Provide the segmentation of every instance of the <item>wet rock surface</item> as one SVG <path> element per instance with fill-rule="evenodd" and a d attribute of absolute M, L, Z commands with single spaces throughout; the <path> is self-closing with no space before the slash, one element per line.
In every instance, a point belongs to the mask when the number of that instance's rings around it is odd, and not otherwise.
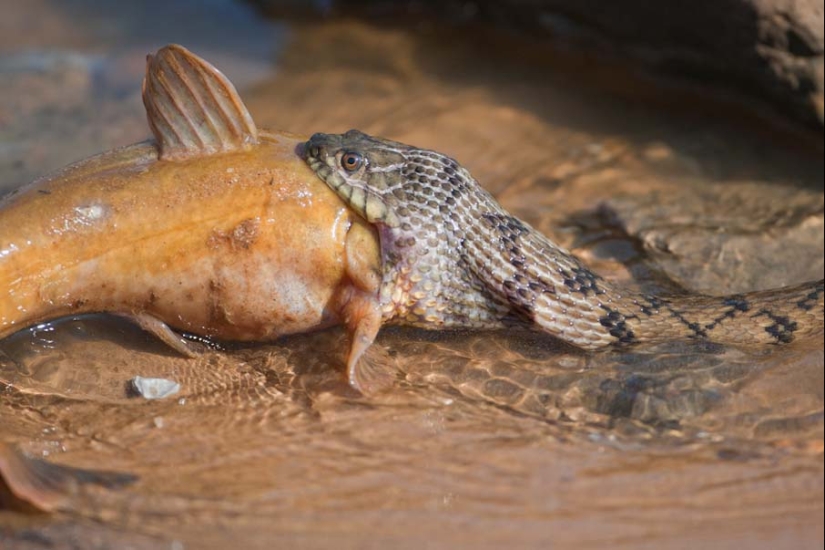
<path fill-rule="evenodd" d="M 176 382 L 172 380 L 156 378 L 148 378 L 137 376 L 129 381 L 130 389 L 135 395 L 144 399 L 163 399 L 171 397 L 177 394 L 180 390 L 180 385 Z"/>
<path fill-rule="evenodd" d="M 123 473 L 136 481 L 120 487 L 87 486 L 66 496 L 60 514 L 43 519 L 0 510 L 0 544 L 23 548 L 292 547 L 474 547 L 679 548 L 688 538 L 699 546 L 764 548 L 821 546 L 823 507 L 823 339 L 782 348 L 744 349 L 678 344 L 586 355 L 530 332 L 434 333 L 402 329 L 385 329 L 368 358 L 393 370 L 397 382 L 389 392 L 370 399 L 354 394 L 342 380 L 344 334 L 337 330 L 292 337 L 271 344 L 208 350 L 194 361 L 178 357 L 125 320 L 93 316 L 37 326 L 0 343 L 0 440 L 60 467 Z M 233 79 L 252 74 L 240 89 L 259 125 L 304 133 L 354 128 L 450 153 L 457 158 L 512 211 L 565 246 L 605 277 L 654 292 L 700 291 L 721 294 L 822 278 L 823 172 L 820 154 L 800 146 L 796 135 L 673 98 L 621 71 L 571 54 L 528 56 L 522 39 L 478 37 L 434 28 L 415 30 L 334 20 L 257 28 L 228 24 L 221 35 L 197 34 L 196 53 L 220 50 L 225 33 L 246 33 L 250 42 L 281 45 L 249 67 L 247 47 L 227 45 L 215 62 Z M 91 20 L 87 0 L 34 1 L 10 5 L 4 14 L 36 30 L 0 37 L 0 189 L 7 190 L 83 156 L 147 137 L 139 96 L 148 23 L 111 13 L 103 20 L 118 23 L 117 37 Z M 129 396 L 128 381 L 138 376 L 176 381 L 181 391 L 170 399 L 147 401 Z M 217 2 L 216 13 L 198 3 L 199 15 L 224 21 L 237 4 Z M 150 2 L 157 14 L 169 9 L 167 2 Z"/>
<path fill-rule="evenodd" d="M 823 231 L 823 209 L 822 194 L 812 190 L 789 190 L 780 186 L 761 185 L 748 182 L 731 182 L 723 186 L 698 183 L 682 189 L 650 190 L 647 194 L 610 198 L 603 203 L 600 213 L 606 222 L 615 224 L 618 229 L 639 242 L 645 252 L 667 276 L 681 286 L 694 292 L 719 295 L 786 286 L 823 270 L 823 257 L 812 253 L 807 244 L 818 243 Z M 773 269 L 781 264 L 784 269 Z"/>

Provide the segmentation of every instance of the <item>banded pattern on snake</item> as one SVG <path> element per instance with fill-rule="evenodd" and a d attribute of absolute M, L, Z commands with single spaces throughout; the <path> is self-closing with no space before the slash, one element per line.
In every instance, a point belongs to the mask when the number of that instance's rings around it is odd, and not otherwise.
<path fill-rule="evenodd" d="M 591 350 L 610 345 L 685 339 L 696 339 L 735 344 L 788 343 L 803 335 L 823 332 L 823 280 L 781 289 L 724 297 L 698 295 L 661 297 L 620 289 L 588 269 L 577 258 L 507 211 L 456 161 L 440 153 L 374 137 L 354 130 L 341 135 L 315 134 L 304 146 L 304 157 L 311 168 L 362 217 L 377 227 L 381 241 L 383 278 L 380 293 L 383 322 L 430 328 L 492 328 L 525 323 L 581 348 Z"/>

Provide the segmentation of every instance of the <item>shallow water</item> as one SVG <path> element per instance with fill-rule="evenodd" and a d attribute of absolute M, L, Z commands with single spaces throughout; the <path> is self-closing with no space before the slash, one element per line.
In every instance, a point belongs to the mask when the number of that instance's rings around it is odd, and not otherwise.
<path fill-rule="evenodd" d="M 194 361 L 176 357 L 130 324 L 101 315 L 39 326 L 0 343 L 0 439 L 57 464 L 135 474 L 140 480 L 120 490 L 83 486 L 49 519 L 0 511 L 0 547 L 225 548 L 228 544 L 265 548 L 287 543 L 304 547 L 528 547 L 543 546 L 673 548 L 702 543 L 716 547 L 815 547 L 823 544 L 823 337 L 781 348 L 743 349 L 677 344 L 587 355 L 531 333 L 432 333 L 403 329 L 385 329 L 367 358 L 398 372 L 396 385 L 380 397 L 364 398 L 350 391 L 341 379 L 344 336 L 339 330 L 288 338 L 273 344 L 210 351 Z M 351 127 L 446 152 L 458 158 L 512 211 L 573 251 L 604 276 L 655 292 L 691 290 L 723 294 L 823 277 L 823 170 L 817 141 L 751 119 L 727 103 L 698 103 L 686 93 L 631 77 L 631 70 L 549 50 L 524 39 L 453 33 L 428 25 L 409 30 L 347 21 L 265 23 L 246 7 L 229 2 L 145 2 L 151 16 L 100 8 L 89 0 L 4 1 L 0 49 L 0 189 L 6 190 L 87 154 L 142 139 L 148 134 L 138 96 L 144 53 L 167 41 L 179 41 L 216 64 L 237 83 L 259 125 L 302 133 L 343 131 Z M 172 399 L 148 402 L 129 396 L 128 381 L 135 376 L 175 379 L 183 389 Z M 192 24 L 152 24 L 170 10 Z"/>

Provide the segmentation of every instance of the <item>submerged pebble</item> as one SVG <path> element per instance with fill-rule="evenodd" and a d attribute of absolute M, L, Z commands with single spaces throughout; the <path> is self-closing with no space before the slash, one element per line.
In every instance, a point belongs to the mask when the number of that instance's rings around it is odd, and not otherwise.
<path fill-rule="evenodd" d="M 177 394 L 180 390 L 180 384 L 174 381 L 160 378 L 146 378 L 137 376 L 130 381 L 131 388 L 137 396 L 147 399 L 163 399 Z"/>

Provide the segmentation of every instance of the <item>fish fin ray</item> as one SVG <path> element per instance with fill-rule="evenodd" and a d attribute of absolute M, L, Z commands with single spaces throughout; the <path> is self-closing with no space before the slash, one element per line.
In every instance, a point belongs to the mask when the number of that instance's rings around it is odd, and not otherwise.
<path fill-rule="evenodd" d="M 178 353 L 185 357 L 194 358 L 199 356 L 198 352 L 181 336 L 175 332 L 164 322 L 146 313 L 124 313 L 119 315 L 128 319 L 134 322 L 142 329 L 151 334 Z"/>
<path fill-rule="evenodd" d="M 354 289 L 347 302 L 343 312 L 345 322 L 349 329 L 350 343 L 350 348 L 347 360 L 347 381 L 351 387 L 365 395 L 374 395 L 391 387 L 396 382 L 396 373 L 392 368 L 388 367 L 385 360 L 377 360 L 373 357 L 364 356 L 372 345 L 381 326 L 382 316 L 380 307 L 375 297 L 369 293 Z"/>
<path fill-rule="evenodd" d="M 149 124 L 158 145 L 160 160 L 180 160 L 225 152 L 245 150 L 258 142 L 258 131 L 252 118 L 236 90 L 229 80 L 215 67 L 179 45 L 169 45 L 160 49 L 156 54 L 147 56 L 147 64 L 142 94 Z"/>
<path fill-rule="evenodd" d="M 385 350 L 380 349 L 376 346 L 372 346 L 360 357 L 359 361 L 348 369 L 348 379 L 349 385 L 367 397 L 371 397 L 386 391 L 394 387 L 398 380 L 398 370 L 391 365 L 392 359 Z"/>

